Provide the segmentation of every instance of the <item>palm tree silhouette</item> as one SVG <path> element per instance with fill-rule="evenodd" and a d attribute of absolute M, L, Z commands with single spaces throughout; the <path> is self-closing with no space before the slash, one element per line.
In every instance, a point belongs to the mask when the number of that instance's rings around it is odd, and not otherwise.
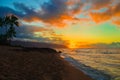
<path fill-rule="evenodd" d="M 2 30 L 0 33 L 0 43 L 3 43 L 5 41 L 5 37 L 2 33 Z M 1 29 L 4 25 L 4 18 L 0 17 L 0 27 Z"/>
<path fill-rule="evenodd" d="M 0 16 L 0 27 L 4 26 L 3 25 L 3 20 Z"/>
<path fill-rule="evenodd" d="M 6 27 L 6 35 L 7 39 L 10 39 L 16 36 L 15 26 L 19 27 L 17 26 L 19 26 L 18 17 L 17 17 L 14 15 L 9 15 L 5 17 L 5 22 L 4 20 Z"/>
<path fill-rule="evenodd" d="M 0 17 L 0 26 L 1 28 L 4 27 L 6 28 L 4 34 L 0 34 L 0 42 L 2 42 L 7 43 L 9 40 L 10 42 L 13 37 L 17 37 L 16 36 L 15 26 L 19 26 L 18 17 L 14 16 L 16 15 L 10 14 L 12 15 L 8 15 L 3 18 Z"/>

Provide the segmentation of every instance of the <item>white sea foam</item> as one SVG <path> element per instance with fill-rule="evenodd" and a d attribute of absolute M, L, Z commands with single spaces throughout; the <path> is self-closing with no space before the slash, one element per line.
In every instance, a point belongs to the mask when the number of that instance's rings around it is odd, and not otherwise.
<path fill-rule="evenodd" d="M 63 52 L 61 56 L 64 56 L 65 60 L 69 61 L 70 63 L 76 67 L 81 70 L 85 73 L 90 76 L 96 80 L 120 80 L 120 49 L 82 49 L 70 50 L 66 49 L 64 50 L 63 51 Z"/>

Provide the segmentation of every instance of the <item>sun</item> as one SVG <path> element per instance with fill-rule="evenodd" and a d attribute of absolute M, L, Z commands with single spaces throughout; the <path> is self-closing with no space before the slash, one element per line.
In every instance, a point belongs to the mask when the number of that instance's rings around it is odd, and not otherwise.
<path fill-rule="evenodd" d="M 68 46 L 68 48 L 74 49 L 72 48 L 77 48 L 77 46 L 75 42 L 70 42 Z"/>

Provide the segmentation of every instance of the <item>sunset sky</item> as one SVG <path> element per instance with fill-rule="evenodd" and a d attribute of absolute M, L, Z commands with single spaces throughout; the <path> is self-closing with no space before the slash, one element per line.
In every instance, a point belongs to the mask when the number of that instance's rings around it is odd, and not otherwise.
<path fill-rule="evenodd" d="M 20 28 L 17 28 L 17 35 L 16 39 L 45 42 L 52 43 L 62 44 L 72 48 L 73 47 L 85 47 L 90 44 L 105 43 L 110 44 L 108 43 L 116 42 L 120 42 L 120 0 L 0 0 L 0 16 L 4 16 L 8 14 L 14 14 L 19 17 L 20 21 Z"/>

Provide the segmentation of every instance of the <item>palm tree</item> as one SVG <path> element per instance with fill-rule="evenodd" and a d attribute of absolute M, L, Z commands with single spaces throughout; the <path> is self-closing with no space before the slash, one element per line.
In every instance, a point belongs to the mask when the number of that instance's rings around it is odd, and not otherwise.
<path fill-rule="evenodd" d="M 0 16 L 0 27 L 4 26 L 3 25 L 3 20 Z"/>
<path fill-rule="evenodd" d="M 4 42 L 5 41 L 5 37 L 2 33 L 1 31 L 0 34 L 0 44 Z M 2 28 L 4 24 L 4 21 L 2 17 L 0 17 L 0 28 Z"/>
<path fill-rule="evenodd" d="M 19 26 L 18 17 L 14 16 L 16 15 L 10 14 L 12 15 L 7 15 L 5 18 L 5 24 L 9 25 L 14 27 L 14 25 L 17 26 Z"/>
<path fill-rule="evenodd" d="M 1 27 L 5 28 L 3 27 L 7 28 L 5 29 L 5 33 L 4 31 L 2 35 L 0 32 L 0 43 L 4 43 L 2 44 L 6 43 L 4 44 L 8 43 L 9 40 L 10 42 L 13 37 L 17 37 L 16 36 L 15 26 L 19 26 L 18 17 L 14 16 L 16 15 L 10 14 L 12 15 L 8 15 L 3 18 L 0 17 L 0 27 Z M 4 30 L 4 29 L 3 28 L 3 30 Z"/>
<path fill-rule="evenodd" d="M 11 38 L 16 37 L 16 32 L 14 27 L 10 27 L 7 32 L 6 34 L 8 39 L 13 39 Z"/>
<path fill-rule="evenodd" d="M 11 39 L 11 38 L 15 37 L 16 33 L 15 28 L 16 25 L 18 27 L 19 26 L 18 17 L 17 17 L 14 15 L 9 15 L 7 16 L 6 16 L 4 21 L 6 26 L 6 35 L 7 39 Z"/>

